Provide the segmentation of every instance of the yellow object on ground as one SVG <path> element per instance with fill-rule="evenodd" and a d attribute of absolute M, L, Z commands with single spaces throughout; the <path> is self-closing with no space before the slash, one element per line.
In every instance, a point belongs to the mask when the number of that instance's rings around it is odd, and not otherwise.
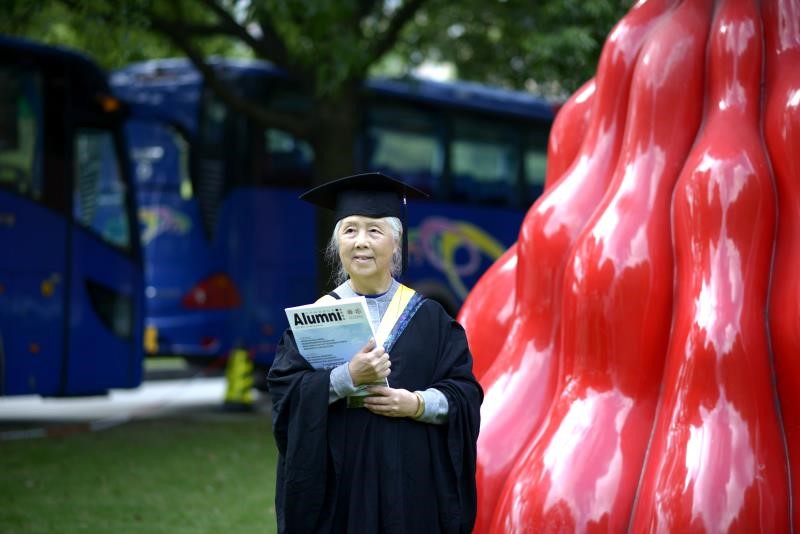
<path fill-rule="evenodd" d="M 158 331 L 156 327 L 151 325 L 147 325 L 145 329 L 144 336 L 144 349 L 147 354 L 155 354 L 158 350 Z"/>
<path fill-rule="evenodd" d="M 230 354 L 226 369 L 226 391 L 224 404 L 226 409 L 245 410 L 252 409 L 254 400 L 253 393 L 253 364 L 246 350 L 242 349 L 234 349 Z"/>

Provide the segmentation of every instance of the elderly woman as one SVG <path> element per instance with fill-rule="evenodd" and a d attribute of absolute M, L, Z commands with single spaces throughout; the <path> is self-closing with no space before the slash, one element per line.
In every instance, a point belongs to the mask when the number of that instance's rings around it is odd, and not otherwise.
<path fill-rule="evenodd" d="M 330 370 L 313 369 L 300 355 L 290 330 L 284 334 L 268 377 L 273 406 L 273 430 L 280 454 L 277 469 L 276 509 L 280 533 L 402 533 L 471 532 L 476 512 L 475 461 L 480 409 L 483 393 L 472 372 L 472 360 L 463 329 L 434 301 L 425 299 L 396 280 L 405 262 L 404 210 L 406 197 L 422 193 L 382 174 L 372 173 L 343 178 L 320 186 L 300 196 L 306 201 L 335 211 L 336 223 L 329 251 L 340 267 L 342 283 L 319 301 L 365 295 L 375 330 L 390 332 L 381 347 L 371 340 L 347 363 Z M 366 385 L 370 394 L 359 402 L 348 402 Z"/>

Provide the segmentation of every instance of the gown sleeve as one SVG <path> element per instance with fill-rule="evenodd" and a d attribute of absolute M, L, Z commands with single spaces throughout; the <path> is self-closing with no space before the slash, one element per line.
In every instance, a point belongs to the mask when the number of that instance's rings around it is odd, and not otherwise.
<path fill-rule="evenodd" d="M 276 477 L 276 511 L 279 532 L 312 532 L 323 507 L 327 482 L 325 474 L 328 470 L 327 437 L 327 426 L 330 370 L 315 370 L 299 355 L 292 333 L 287 329 L 278 347 L 275 359 L 268 375 L 268 387 L 272 402 L 273 431 L 279 453 Z"/>
<path fill-rule="evenodd" d="M 448 454 L 447 478 L 454 479 L 454 484 L 449 489 L 455 488 L 455 495 L 451 495 L 458 504 L 451 517 L 452 521 L 460 524 L 452 530 L 460 532 L 471 532 L 476 517 L 477 497 L 475 477 L 476 469 L 477 441 L 480 423 L 480 408 L 483 398 L 483 391 L 472 371 L 472 358 L 468 345 L 466 335 L 461 325 L 439 308 L 438 319 L 440 331 L 438 351 L 440 355 L 434 377 L 434 381 L 429 385 L 444 394 L 448 401 L 447 437 L 446 447 Z"/>

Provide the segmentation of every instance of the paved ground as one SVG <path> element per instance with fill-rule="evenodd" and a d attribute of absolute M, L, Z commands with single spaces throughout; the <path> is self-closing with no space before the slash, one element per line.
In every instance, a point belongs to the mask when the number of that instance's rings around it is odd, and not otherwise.
<path fill-rule="evenodd" d="M 36 396 L 0 397 L 0 440 L 36 438 L 76 431 L 95 431 L 125 423 L 134 419 L 200 414 L 209 415 L 231 413 L 225 410 L 225 399 L 226 385 L 224 377 L 190 378 L 147 380 L 138 388 L 131 390 L 112 390 L 107 396 L 71 398 L 43 398 Z M 254 400 L 251 411 L 269 413 L 269 397 L 254 390 Z"/>

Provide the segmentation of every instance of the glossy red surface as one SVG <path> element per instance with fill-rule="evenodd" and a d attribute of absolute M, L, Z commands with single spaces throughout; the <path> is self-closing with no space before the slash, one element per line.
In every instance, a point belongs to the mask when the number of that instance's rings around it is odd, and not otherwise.
<path fill-rule="evenodd" d="M 476 377 L 481 378 L 494 361 L 504 342 L 512 325 L 516 300 L 516 275 L 517 251 L 515 242 L 485 273 L 471 291 L 460 310 L 458 320 L 466 329 L 474 363 L 473 368 Z M 591 106 L 596 86 L 593 78 L 582 86 L 560 109 L 552 127 L 548 144 L 548 162 L 545 189 L 551 187 L 554 182 L 563 175 L 573 162 L 584 137 L 591 112 Z"/>
<path fill-rule="evenodd" d="M 485 391 L 478 448 L 478 513 L 476 532 L 489 528 L 495 504 L 507 477 L 519 454 L 532 438 L 550 404 L 555 386 L 560 317 L 561 289 L 557 282 L 562 279 L 566 262 L 578 234 L 597 206 L 605 193 L 620 150 L 633 68 L 643 41 L 662 15 L 673 3 L 668 0 L 650 0 L 638 4 L 618 23 L 605 45 L 599 64 L 591 118 L 582 144 L 572 164 L 562 177 L 537 200 L 524 219 L 517 244 L 516 295 L 514 318 L 505 342 L 488 371 L 480 379 Z"/>
<path fill-rule="evenodd" d="M 532 206 L 519 232 L 514 278 L 509 255 L 501 276 L 486 280 L 483 295 L 514 295 L 513 312 L 502 319 L 503 346 L 495 338 L 483 357 L 492 363 L 481 379 L 486 392 L 478 451 L 479 518 L 474 532 L 789 532 L 800 529 L 800 214 L 800 0 L 684 0 L 675 7 L 666 2 L 638 2 L 610 34 L 599 65 L 589 111 L 580 112 L 576 93 L 551 135 L 551 156 L 556 156 L 544 195 Z M 483 300 L 473 299 L 471 323 L 482 323 Z"/>
<path fill-rule="evenodd" d="M 627 526 L 654 415 L 669 334 L 672 305 L 672 255 L 669 222 L 670 194 L 700 123 L 703 101 L 679 96 L 702 93 L 706 41 L 713 0 L 697 0 L 683 3 L 649 35 L 636 61 L 622 150 L 606 197 L 579 236 L 563 277 L 559 391 L 542 431 L 509 476 L 495 517 L 494 530 L 500 532 L 542 531 L 555 525 L 568 525 L 576 530 L 623 531 Z M 671 99 L 670 107 L 660 104 Z"/>
<path fill-rule="evenodd" d="M 473 360 L 473 371 L 478 380 L 482 377 L 495 359 L 510 329 L 514 317 L 513 313 L 516 300 L 516 281 L 517 248 L 515 243 L 485 272 L 468 295 L 459 312 L 458 321 L 465 328 Z"/>
<path fill-rule="evenodd" d="M 763 3 L 763 21 L 766 40 L 766 53 L 764 134 L 775 178 L 779 211 L 775 256 L 772 275 L 769 317 L 777 385 L 790 461 L 793 496 L 793 524 L 796 532 L 800 530 L 800 278 L 798 274 L 800 251 L 800 0 L 776 0 Z"/>
<path fill-rule="evenodd" d="M 689 157 L 676 189 L 673 206 L 678 293 L 663 396 L 632 523 L 633 531 L 787 532 L 789 527 L 788 489 L 784 448 L 773 392 L 765 314 L 774 235 L 775 201 L 770 169 L 760 130 L 762 35 L 758 6 L 751 0 L 726 0 L 720 5 L 712 30 L 709 55 L 708 107 L 703 131 Z"/>
<path fill-rule="evenodd" d="M 515 243 L 487 270 L 469 294 L 459 312 L 458 320 L 466 329 L 474 363 L 473 368 L 476 377 L 481 378 L 495 360 L 512 326 L 516 301 L 516 280 L 517 248 Z M 583 140 L 591 112 L 591 107 L 596 85 L 593 77 L 570 97 L 559 111 L 551 130 L 548 146 L 548 163 L 545 190 L 549 189 L 570 167 Z"/>
<path fill-rule="evenodd" d="M 565 174 L 573 162 L 582 144 L 591 115 L 593 99 L 596 88 L 595 78 L 588 81 L 566 101 L 557 114 L 550 132 L 548 143 L 547 166 L 544 189 L 548 189 Z"/>

